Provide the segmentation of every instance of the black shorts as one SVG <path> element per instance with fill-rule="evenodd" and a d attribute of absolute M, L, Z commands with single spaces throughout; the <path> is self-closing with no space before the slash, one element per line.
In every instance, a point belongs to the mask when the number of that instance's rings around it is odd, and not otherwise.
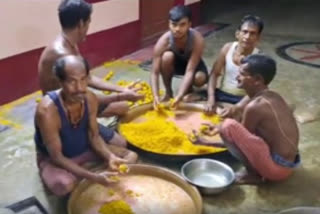
<path fill-rule="evenodd" d="M 115 132 L 114 130 L 103 125 L 98 123 L 99 133 L 101 137 L 102 137 L 105 142 L 109 143 L 109 142 L 114 136 Z"/>
<path fill-rule="evenodd" d="M 217 88 L 215 91 L 215 100 L 219 102 L 224 102 L 228 103 L 235 104 L 241 101 L 242 100 L 244 96 L 239 96 L 228 93 L 221 90 Z"/>
<path fill-rule="evenodd" d="M 180 57 L 175 56 L 174 67 L 174 74 L 177 75 L 184 75 L 186 71 L 186 69 L 188 62 L 187 60 L 179 58 Z M 207 68 L 203 60 L 201 58 L 200 61 L 197 66 L 195 70 L 195 75 L 198 72 L 202 72 L 205 74 L 207 81 L 209 76 Z"/>
<path fill-rule="evenodd" d="M 108 104 L 107 104 L 99 103 L 98 108 L 97 116 L 98 116 L 110 105 Z"/>

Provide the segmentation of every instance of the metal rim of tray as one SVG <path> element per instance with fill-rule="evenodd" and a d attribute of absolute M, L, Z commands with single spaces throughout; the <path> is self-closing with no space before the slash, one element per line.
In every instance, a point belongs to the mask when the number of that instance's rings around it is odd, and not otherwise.
<path fill-rule="evenodd" d="M 158 166 L 151 165 L 147 164 L 127 164 L 130 168 L 128 175 L 140 174 L 144 175 L 157 177 L 167 181 L 173 183 L 185 191 L 191 198 L 194 203 L 197 212 L 194 214 L 201 214 L 203 207 L 203 201 L 198 189 L 187 182 L 182 176 L 175 172 L 171 170 Z M 73 191 L 68 201 L 67 210 L 68 208 L 68 214 L 77 214 L 72 212 L 72 206 L 77 203 L 77 199 L 81 194 L 84 191 L 93 183 L 89 180 L 83 179 L 77 186 Z M 98 170 L 98 172 L 102 172 L 104 170 Z"/>

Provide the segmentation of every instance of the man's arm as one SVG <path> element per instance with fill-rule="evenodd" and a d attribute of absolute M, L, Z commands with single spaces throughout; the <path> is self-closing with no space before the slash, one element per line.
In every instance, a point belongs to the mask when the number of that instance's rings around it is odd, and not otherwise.
<path fill-rule="evenodd" d="M 241 122 L 244 127 L 253 134 L 256 134 L 256 129 L 258 124 L 261 120 L 261 116 L 263 115 L 261 109 L 263 108 L 256 102 L 252 102 L 246 106 L 243 113 L 242 122 Z"/>
<path fill-rule="evenodd" d="M 160 37 L 160 38 L 157 42 L 154 48 L 153 55 L 152 68 L 150 82 L 151 82 L 151 86 L 154 99 L 154 106 L 156 109 L 156 106 L 160 103 L 159 92 L 159 78 L 161 70 L 161 58 L 163 53 L 166 49 L 168 45 L 168 38 L 167 33 Z"/>
<path fill-rule="evenodd" d="M 223 70 L 224 70 L 225 64 L 225 59 L 226 55 L 229 50 L 232 43 L 226 43 L 220 51 L 219 55 L 216 61 L 214 63 L 211 72 L 209 76 L 208 89 L 207 88 L 208 95 L 208 99 L 205 111 L 210 113 L 214 110 L 215 102 L 215 91 L 217 84 L 217 80 L 220 75 L 221 75 Z"/>
<path fill-rule="evenodd" d="M 180 87 L 177 95 L 175 98 L 175 103 L 177 103 L 182 100 L 183 97 L 186 93 L 190 86 L 191 86 L 194 74 L 196 72 L 195 70 L 201 58 L 203 52 L 204 46 L 204 40 L 202 36 L 199 32 L 195 32 L 194 47 L 192 53 L 187 65 L 185 74 Z"/>
<path fill-rule="evenodd" d="M 241 119 L 241 116 L 246 106 L 247 106 L 251 99 L 250 98 L 248 95 L 246 95 L 236 104 L 230 107 L 226 107 L 218 114 L 222 117 L 227 118 L 227 117 L 237 119 L 237 120 Z"/>
<path fill-rule="evenodd" d="M 123 92 L 127 89 L 115 84 L 109 83 L 93 75 L 90 75 L 89 81 L 88 85 L 93 88 L 100 90 L 106 90 L 116 92 Z"/>
<path fill-rule="evenodd" d="M 97 115 L 98 107 L 98 101 L 95 95 L 91 92 L 87 92 L 87 98 L 89 109 L 89 140 L 94 151 L 101 157 L 105 160 L 112 169 L 117 170 L 119 164 L 127 162 L 123 159 L 119 158 L 114 154 L 110 151 L 106 144 L 100 135 L 96 116 Z"/>

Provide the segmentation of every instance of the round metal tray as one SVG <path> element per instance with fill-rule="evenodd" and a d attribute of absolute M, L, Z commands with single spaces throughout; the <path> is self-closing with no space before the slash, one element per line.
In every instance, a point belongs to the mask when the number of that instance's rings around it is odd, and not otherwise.
<path fill-rule="evenodd" d="M 110 196 L 105 196 L 108 187 L 93 183 L 87 180 L 82 180 L 72 193 L 68 202 L 68 214 L 99 213 L 97 210 L 105 203 L 114 200 L 112 197 L 117 197 L 121 196 L 124 201 L 131 205 L 133 211 L 138 210 L 136 214 L 153 214 L 158 213 L 159 208 L 167 210 L 165 212 L 170 214 L 181 213 L 182 209 L 186 209 L 184 213 L 201 214 L 203 204 L 201 196 L 198 190 L 187 182 L 179 175 L 174 172 L 164 168 L 156 166 L 140 164 L 129 164 L 130 172 L 122 178 L 115 184 L 111 184 L 109 188 L 113 188 L 118 195 Z M 129 198 L 123 194 L 129 186 L 136 191 L 137 189 L 143 194 L 136 198 Z M 151 182 L 141 182 L 141 176 L 147 178 L 151 181 L 155 180 L 158 181 L 160 180 L 159 185 L 155 185 Z M 141 207 L 145 207 L 145 211 L 141 211 Z M 180 194 L 173 190 L 176 189 Z"/>
<path fill-rule="evenodd" d="M 128 147 L 133 150 L 137 152 L 144 157 L 149 158 L 153 160 L 171 162 L 184 162 L 190 160 L 194 158 L 211 158 L 220 159 L 229 158 L 230 156 L 227 150 L 212 153 L 202 154 L 167 154 L 152 152 L 136 146 L 128 141 L 129 146 Z M 148 111 L 153 109 L 152 104 L 145 104 L 133 108 L 129 110 L 127 114 L 119 119 L 118 123 L 118 127 L 123 123 L 127 123 L 144 114 Z M 204 110 L 202 104 L 190 103 L 180 103 L 178 107 L 179 110 L 184 110 L 200 112 Z"/>

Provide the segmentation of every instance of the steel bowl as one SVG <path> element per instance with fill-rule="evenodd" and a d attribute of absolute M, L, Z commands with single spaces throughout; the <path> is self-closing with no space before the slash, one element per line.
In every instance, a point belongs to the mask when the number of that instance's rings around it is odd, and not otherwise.
<path fill-rule="evenodd" d="M 197 187 L 201 193 L 206 194 L 216 194 L 221 192 L 228 188 L 235 180 L 235 175 L 233 170 L 227 165 L 219 161 L 210 159 L 194 159 L 189 161 L 183 165 L 181 169 L 181 173 L 185 180 Z"/>

